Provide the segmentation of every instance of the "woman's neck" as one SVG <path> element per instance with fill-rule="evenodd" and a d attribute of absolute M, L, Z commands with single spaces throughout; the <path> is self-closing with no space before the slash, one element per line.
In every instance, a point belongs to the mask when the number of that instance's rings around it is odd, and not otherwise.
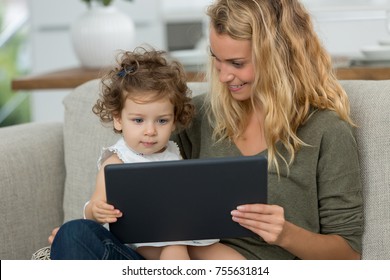
<path fill-rule="evenodd" d="M 234 139 L 234 143 L 243 155 L 249 156 L 258 154 L 266 149 L 267 149 L 264 133 L 264 117 L 261 111 L 253 111 L 248 119 L 248 123 L 242 134 L 238 138 Z"/>

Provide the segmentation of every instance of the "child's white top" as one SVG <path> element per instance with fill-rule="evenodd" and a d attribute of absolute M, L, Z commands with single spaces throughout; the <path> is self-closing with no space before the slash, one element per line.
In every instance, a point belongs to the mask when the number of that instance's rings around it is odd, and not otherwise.
<path fill-rule="evenodd" d="M 168 142 L 167 147 L 163 152 L 147 155 L 140 154 L 128 147 L 123 138 L 120 138 L 115 144 L 107 148 L 103 148 L 100 156 L 98 162 L 98 167 L 99 169 L 106 159 L 115 154 L 125 163 L 143 162 L 160 161 L 178 160 L 182 159 L 179 148 L 175 142 L 171 141 Z M 143 243 L 131 244 L 130 246 L 137 248 L 143 246 L 147 246 L 160 247 L 170 245 L 175 245 L 179 244 L 183 245 L 200 246 L 206 246 L 215 243 L 219 241 L 218 239 L 213 239 L 211 240 L 197 240 L 179 241 L 165 242 L 147 243 Z"/>
<path fill-rule="evenodd" d="M 115 144 L 107 148 L 103 148 L 100 156 L 98 160 L 98 168 L 100 168 L 104 161 L 112 155 L 115 154 L 125 163 L 144 162 L 157 161 L 161 161 L 178 160 L 182 159 L 179 148 L 175 142 L 171 141 L 168 142 L 167 147 L 164 151 L 160 153 L 156 153 L 148 155 L 144 155 L 136 152 L 129 147 L 128 147 L 123 138 L 120 138 Z"/>

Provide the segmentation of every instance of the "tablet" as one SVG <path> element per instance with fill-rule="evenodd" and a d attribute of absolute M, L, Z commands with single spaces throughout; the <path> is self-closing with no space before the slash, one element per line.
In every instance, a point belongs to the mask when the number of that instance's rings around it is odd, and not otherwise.
<path fill-rule="evenodd" d="M 255 236 L 254 233 L 244 228 L 232 220 L 231 211 L 239 205 L 251 203 L 267 203 L 267 158 L 260 156 L 244 156 L 240 157 L 232 157 L 167 161 L 117 164 L 105 166 L 105 177 L 107 202 L 123 212 L 123 216 L 116 222 L 109 225 L 110 231 L 123 243 L 135 243 L 211 239 L 219 239 Z"/>

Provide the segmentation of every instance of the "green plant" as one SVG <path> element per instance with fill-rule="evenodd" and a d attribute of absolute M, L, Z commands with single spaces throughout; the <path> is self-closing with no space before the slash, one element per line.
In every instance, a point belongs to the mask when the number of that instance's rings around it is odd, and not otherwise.
<path fill-rule="evenodd" d="M 86 3 L 87 3 L 87 4 L 90 8 L 92 4 L 92 2 L 96 2 L 104 6 L 108 6 L 115 0 L 81 0 Z M 134 1 L 132 0 L 126 0 L 129 1 Z"/>
<path fill-rule="evenodd" d="M 30 104 L 28 95 L 24 95 L 24 93 L 17 93 L 11 90 L 11 82 L 14 77 L 20 76 L 26 74 L 26 67 L 21 65 L 21 54 L 25 45 L 27 34 L 25 29 L 21 30 L 0 47 L 0 123 L 0 127 L 23 123 L 30 121 Z M 5 11 L 4 6 L 0 2 L 0 29 L 1 31 L 4 25 Z M 2 113 L 9 111 L 5 107 L 12 108 L 10 113 Z M 6 104 L 14 104 L 9 107 Z M 18 100 L 16 103 L 11 100 Z M 14 98 L 18 94 L 19 94 L 19 97 Z"/>

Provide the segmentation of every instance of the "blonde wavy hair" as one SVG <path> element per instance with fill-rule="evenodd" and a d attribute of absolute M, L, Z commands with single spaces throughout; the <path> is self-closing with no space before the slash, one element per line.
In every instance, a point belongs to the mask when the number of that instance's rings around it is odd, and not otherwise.
<path fill-rule="evenodd" d="M 268 148 L 268 157 L 269 163 L 273 164 L 279 173 L 278 156 L 289 166 L 294 160 L 295 154 L 304 143 L 297 135 L 297 130 L 309 117 L 312 109 L 328 109 L 336 112 L 340 118 L 353 125 L 349 115 L 350 111 L 347 95 L 337 80 L 333 71 L 330 57 L 323 47 L 314 30 L 309 14 L 299 0 L 218 0 L 208 8 L 207 13 L 210 18 L 211 25 L 218 34 L 227 35 L 236 40 L 251 40 L 252 58 L 256 76 L 253 84 L 251 102 L 247 103 L 234 101 L 226 85 L 219 82 L 218 74 L 212 58 L 210 62 L 208 76 L 210 83 L 209 107 L 210 119 L 214 128 L 214 137 L 221 140 L 227 138 L 233 140 L 241 135 L 248 123 L 249 116 L 256 106 L 261 106 L 265 114 L 264 125 L 265 137 Z M 290 159 L 286 159 L 276 150 L 276 144 L 280 140 L 290 155 Z"/>

